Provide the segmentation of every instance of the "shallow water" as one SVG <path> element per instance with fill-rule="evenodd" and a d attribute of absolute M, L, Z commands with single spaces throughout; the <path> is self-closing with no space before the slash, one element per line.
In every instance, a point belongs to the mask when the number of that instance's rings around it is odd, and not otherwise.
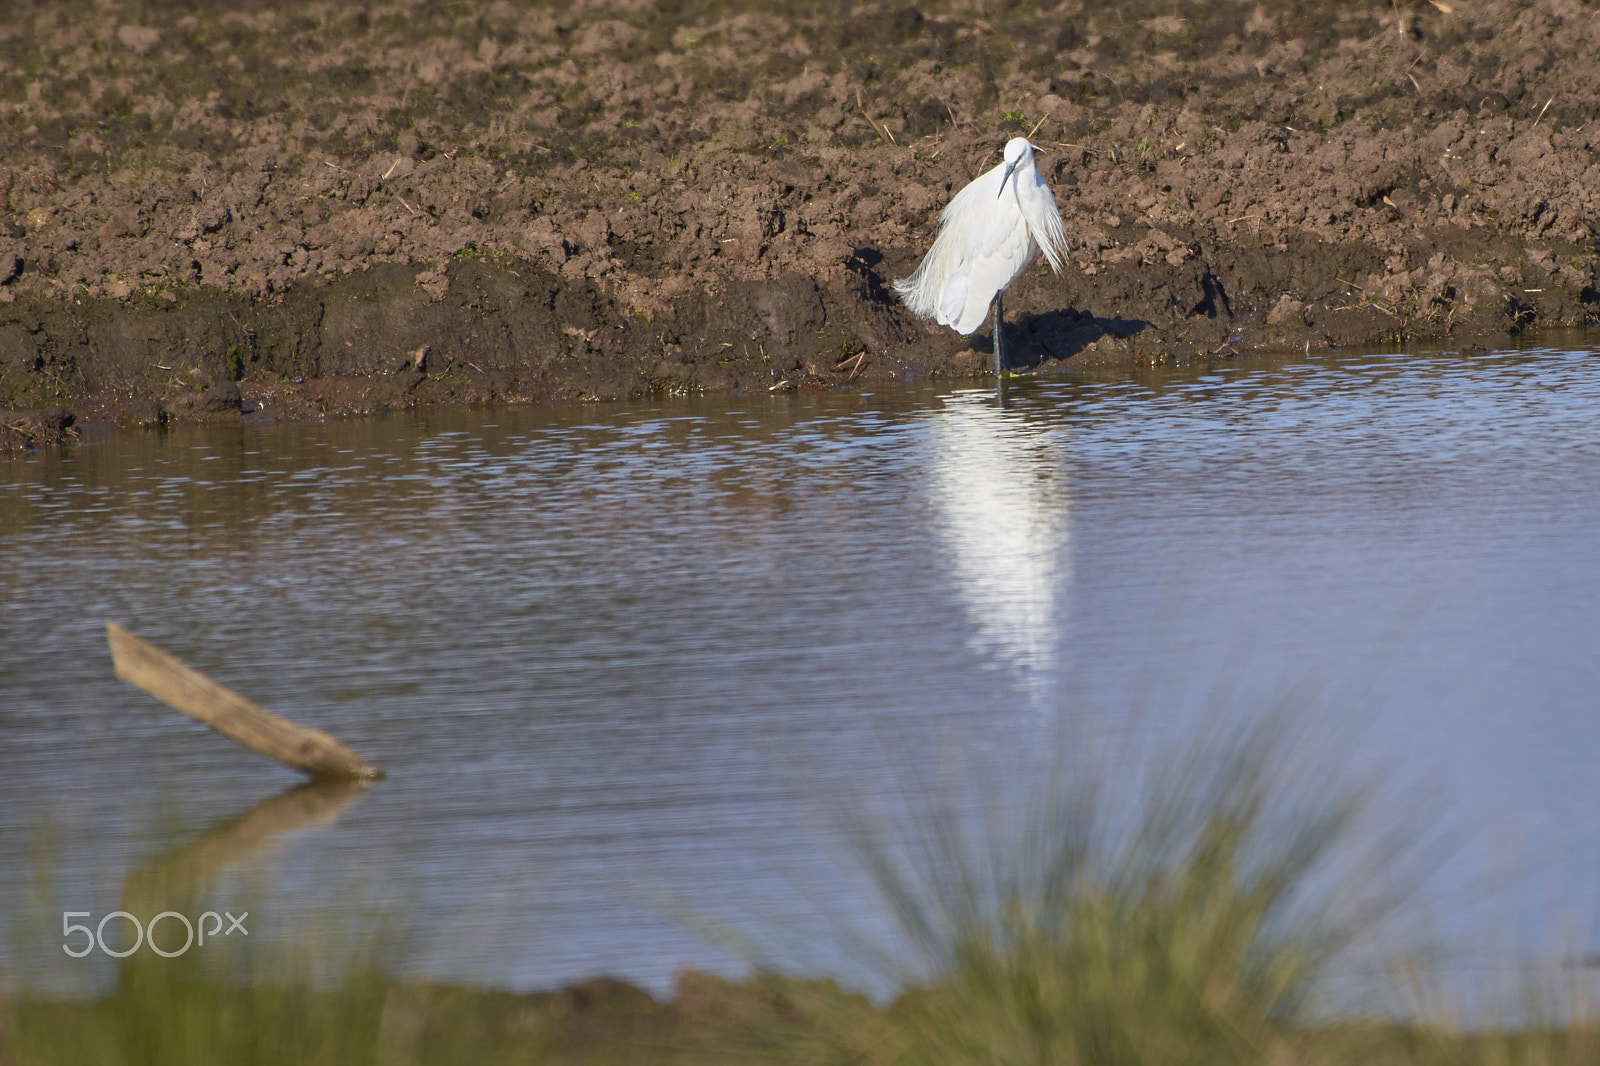
<path fill-rule="evenodd" d="M 1580 336 L 1559 346 L 1477 355 L 1425 352 L 1024 383 L 1000 407 L 989 390 L 929 388 L 399 416 L 362 422 L 190 429 L 92 438 L 62 454 L 0 462 L 0 855 L 4 955 L 45 984 L 105 981 L 110 960 L 62 958 L 60 911 L 115 911 L 130 871 L 221 826 L 298 781 L 113 679 L 102 624 L 112 618 L 270 708 L 337 735 L 391 776 L 342 810 L 232 860 L 206 894 L 216 908 L 250 909 L 253 935 L 271 940 L 379 914 L 407 972 L 516 988 L 546 988 L 611 973 L 665 995 L 683 965 L 738 971 L 729 943 L 785 966 L 866 983 L 880 962 L 860 945 L 888 938 L 880 909 L 840 840 L 857 815 L 885 829 L 928 805 L 963 806 L 974 767 L 1012 804 L 1037 789 L 1065 743 L 1080 768 L 1139 747 L 1281 708 L 1307 720 L 1351 773 L 1377 773 L 1445 839 L 1420 902 L 1450 951 L 1535 947 L 1579 954 L 1599 948 L 1600 759 L 1600 368 Z"/>

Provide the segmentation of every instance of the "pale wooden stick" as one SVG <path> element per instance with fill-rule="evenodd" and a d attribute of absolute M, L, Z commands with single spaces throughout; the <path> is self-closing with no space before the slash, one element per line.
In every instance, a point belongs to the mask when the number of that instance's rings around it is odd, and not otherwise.
<path fill-rule="evenodd" d="M 116 676 L 260 754 L 318 778 L 374 779 L 384 775 L 325 732 L 296 724 L 278 716 L 222 686 L 162 650 L 108 620 L 107 633 Z"/>

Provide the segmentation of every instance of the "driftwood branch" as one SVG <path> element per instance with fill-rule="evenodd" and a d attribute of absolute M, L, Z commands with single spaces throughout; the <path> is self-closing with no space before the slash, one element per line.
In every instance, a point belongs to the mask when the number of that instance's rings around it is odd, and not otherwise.
<path fill-rule="evenodd" d="M 108 620 L 107 633 L 116 676 L 260 754 L 318 778 L 377 779 L 383 774 L 326 732 L 298 725 L 278 716 L 222 686 L 162 650 Z"/>

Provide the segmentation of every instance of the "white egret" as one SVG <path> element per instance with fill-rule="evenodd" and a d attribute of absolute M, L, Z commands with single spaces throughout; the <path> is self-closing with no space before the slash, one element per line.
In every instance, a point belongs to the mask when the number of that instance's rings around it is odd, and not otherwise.
<path fill-rule="evenodd" d="M 1007 369 L 1002 346 L 1004 292 L 1042 249 L 1053 271 L 1059 273 L 1070 247 L 1053 196 L 1034 165 L 1035 147 L 1024 137 L 1015 137 L 1005 144 L 1002 163 L 966 185 L 942 212 L 939 229 L 931 249 L 911 277 L 894 281 L 894 287 L 910 310 L 968 336 L 979 327 L 991 306 L 996 375 Z"/>

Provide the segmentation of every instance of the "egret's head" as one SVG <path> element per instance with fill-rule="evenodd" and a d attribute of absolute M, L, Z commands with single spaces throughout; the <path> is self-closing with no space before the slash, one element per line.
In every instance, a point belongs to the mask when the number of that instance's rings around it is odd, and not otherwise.
<path fill-rule="evenodd" d="M 1012 174 L 1020 165 L 1026 164 L 1030 165 L 1035 148 L 1025 137 L 1017 137 L 1009 140 L 1003 150 L 1005 169 L 1000 192 L 1003 193 L 1008 184 Z"/>
<path fill-rule="evenodd" d="M 1015 137 L 1008 141 L 1003 150 L 1003 157 L 1008 169 L 1013 169 L 1029 158 L 1036 149 L 1026 137 Z"/>

